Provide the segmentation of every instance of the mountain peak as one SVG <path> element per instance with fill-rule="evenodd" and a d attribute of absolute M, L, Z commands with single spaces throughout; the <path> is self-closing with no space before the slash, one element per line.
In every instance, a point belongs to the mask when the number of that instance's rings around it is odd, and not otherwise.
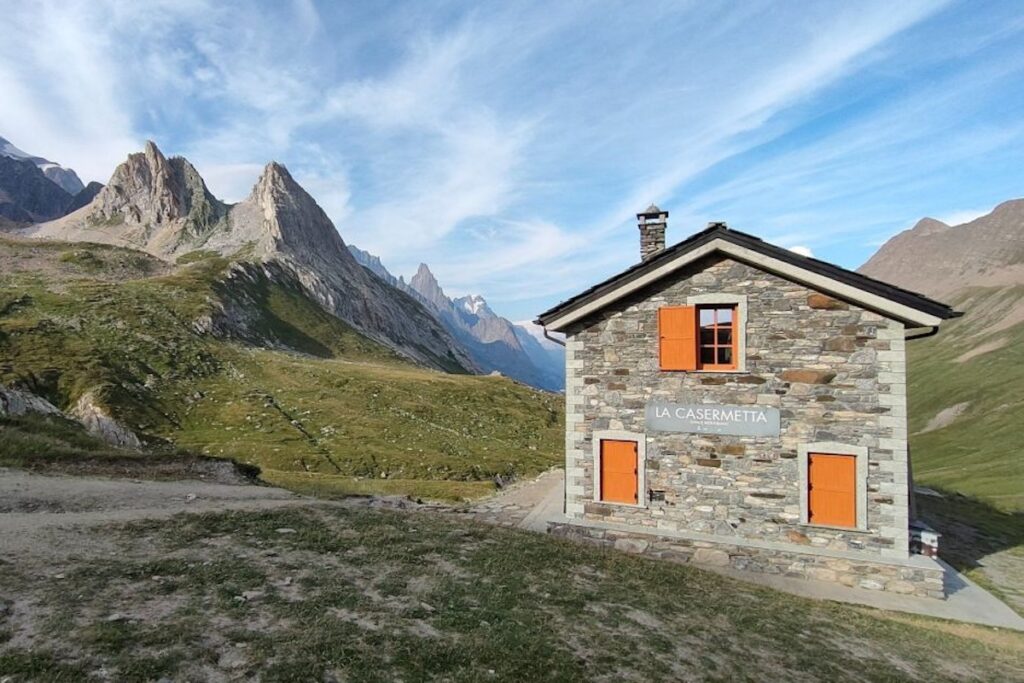
<path fill-rule="evenodd" d="M 109 242 L 130 245 L 163 256 L 194 248 L 197 243 L 202 243 L 225 221 L 228 208 L 211 194 L 198 172 L 184 157 L 166 158 L 153 141 L 146 141 L 143 151 L 130 154 L 114 171 L 107 185 L 101 189 L 97 186 L 75 201 L 85 206 L 52 223 L 41 226 L 37 234 L 65 239 L 82 231 L 87 232 L 92 240 L 102 239 Z"/>
<path fill-rule="evenodd" d="M 4 138 L 0 136 L 0 156 L 5 156 L 13 159 L 30 161 L 51 181 L 57 185 L 70 195 L 74 195 L 83 190 L 84 186 L 74 170 L 62 166 L 47 159 L 29 154 L 20 149 Z"/>
<path fill-rule="evenodd" d="M 270 161 L 265 166 L 253 190 L 253 195 L 265 194 L 272 188 L 276 188 L 278 192 L 284 195 L 299 198 L 304 202 L 316 204 L 315 200 L 301 186 L 293 177 L 284 165 L 276 161 Z"/>
<path fill-rule="evenodd" d="M 479 316 L 483 314 L 493 314 L 487 304 L 486 300 L 481 295 L 470 295 L 456 299 L 455 302 L 463 307 L 464 310 L 473 315 Z"/>
<path fill-rule="evenodd" d="M 1019 198 L 1002 202 L 995 207 L 988 215 L 997 218 L 1014 217 L 1024 220 L 1024 198 Z"/>
<path fill-rule="evenodd" d="M 151 158 L 164 159 L 165 157 L 159 149 L 155 142 L 151 140 L 147 140 L 145 144 L 143 152 L 147 158 Z"/>
<path fill-rule="evenodd" d="M 409 280 L 409 286 L 423 298 L 437 308 L 444 308 L 450 305 L 450 301 L 447 297 L 433 274 L 425 263 L 421 263 L 418 268 L 416 274 Z"/>
<path fill-rule="evenodd" d="M 265 165 L 263 172 L 262 177 L 270 180 L 277 179 L 293 182 L 295 182 L 286 167 L 282 164 L 276 161 L 272 160 Z"/>
<path fill-rule="evenodd" d="M 910 230 L 916 233 L 924 235 L 939 232 L 950 229 L 949 225 L 939 220 L 929 217 L 924 217 L 917 222 Z"/>
<path fill-rule="evenodd" d="M 966 223 L 953 227 L 932 218 L 921 219 L 912 229 L 904 231 L 886 242 L 858 271 L 865 274 L 936 298 L 946 298 L 967 287 L 1002 287 L 1024 283 L 1024 200 L 1016 199 L 999 204 L 990 212 Z"/>

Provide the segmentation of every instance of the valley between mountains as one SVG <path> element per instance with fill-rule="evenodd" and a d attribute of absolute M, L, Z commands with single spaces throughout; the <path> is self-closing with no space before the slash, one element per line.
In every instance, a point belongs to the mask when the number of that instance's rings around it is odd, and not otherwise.
<path fill-rule="evenodd" d="M 21 224 L 0 237 L 0 385 L 7 415 L 1 459 L 41 468 L 58 453 L 101 453 L 113 446 L 150 453 L 188 451 L 259 466 L 266 481 L 302 491 L 391 493 L 449 499 L 473 498 L 493 490 L 495 483 L 542 472 L 560 459 L 562 409 L 558 395 L 503 376 L 511 374 L 546 390 L 559 388 L 550 375 L 558 354 L 489 310 L 481 299 L 474 311 L 447 298 L 430 275 L 429 297 L 413 286 L 389 282 L 358 262 L 324 212 L 280 164 L 269 163 L 247 199 L 231 206 L 213 197 L 195 168 L 181 156 L 168 158 L 151 142 L 143 152 L 130 155 L 89 203 L 49 222 Z M 43 417 L 18 408 L 45 405 Z M 73 433 L 80 425 L 90 436 Z"/>
<path fill-rule="evenodd" d="M 409 504 L 351 494 L 463 501 L 485 497 L 510 480 L 529 478 L 564 462 L 563 357 L 558 346 L 495 314 L 480 296 L 450 297 L 424 263 L 410 280 L 393 276 L 378 258 L 346 243 L 318 204 L 280 164 L 269 163 L 246 199 L 231 206 L 214 197 L 188 160 L 164 156 L 153 143 L 118 166 L 107 184 L 72 194 L 53 178 L 53 163 L 0 144 L 0 267 L 0 475 L 5 483 L 1 535 L 11 551 L 0 567 L 0 679 L 27 680 L 422 680 L 608 680 L 1017 680 L 1024 651 L 1019 634 L 796 597 L 697 569 L 479 523 L 460 513 L 471 506 L 429 506 L 433 511 L 376 509 Z M 1024 203 L 1012 202 L 964 227 L 928 221 L 892 239 L 863 271 L 953 301 L 967 313 L 936 338 L 911 343 L 911 434 L 915 480 L 932 490 L 917 498 L 926 518 L 943 532 L 943 557 L 1024 612 L 1022 476 L 1015 435 L 1021 421 L 1021 281 L 996 277 L 1024 261 Z M 914 267 L 923 252 L 936 255 L 938 272 Z M 307 497 L 252 483 L 256 478 Z"/>

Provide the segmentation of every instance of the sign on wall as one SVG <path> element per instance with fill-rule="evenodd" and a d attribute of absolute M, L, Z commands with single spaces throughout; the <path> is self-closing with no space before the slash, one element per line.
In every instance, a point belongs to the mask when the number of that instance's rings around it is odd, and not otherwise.
<path fill-rule="evenodd" d="M 734 406 L 715 404 L 685 404 L 649 403 L 646 408 L 646 428 L 650 431 L 655 431 L 748 436 L 778 436 L 780 432 L 780 414 L 776 408 L 753 406 Z"/>

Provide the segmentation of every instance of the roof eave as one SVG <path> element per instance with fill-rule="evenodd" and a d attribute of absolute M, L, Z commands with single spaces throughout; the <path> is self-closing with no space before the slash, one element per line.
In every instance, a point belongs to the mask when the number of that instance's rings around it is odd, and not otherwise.
<path fill-rule="evenodd" d="M 594 313 L 629 293 L 669 275 L 685 265 L 716 252 L 720 252 L 782 277 L 853 302 L 911 326 L 937 326 L 944 320 L 962 315 L 946 305 L 923 296 L 818 260 L 792 253 L 751 236 L 716 225 L 668 249 L 648 261 L 640 263 L 539 315 L 536 322 L 544 327 L 557 331 L 585 316 Z M 596 307 L 593 302 L 604 302 Z M 583 314 L 575 313 L 586 308 Z"/>

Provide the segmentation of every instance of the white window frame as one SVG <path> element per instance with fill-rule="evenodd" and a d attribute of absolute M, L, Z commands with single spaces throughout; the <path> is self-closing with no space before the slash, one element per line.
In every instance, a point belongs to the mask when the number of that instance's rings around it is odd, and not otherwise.
<path fill-rule="evenodd" d="M 710 293 L 711 294 L 689 295 L 686 300 L 686 305 L 695 307 L 720 305 L 736 307 L 737 362 L 735 369 L 696 370 L 696 372 L 721 373 L 747 373 L 746 350 L 747 304 L 747 296 L 742 294 Z M 700 342 L 698 329 L 697 349 L 699 363 Z M 699 329 L 699 311 L 698 313 L 698 327 Z"/>
<path fill-rule="evenodd" d="M 830 528 L 857 531 L 868 531 L 867 498 L 868 463 L 868 448 L 837 442 L 811 442 L 798 445 L 800 500 L 800 524 L 806 526 L 820 528 Z M 856 525 L 852 527 L 814 524 L 809 521 L 809 458 L 811 454 L 852 456 L 856 458 L 855 471 L 855 485 Z"/>
<path fill-rule="evenodd" d="M 647 497 L 646 474 L 646 435 L 622 430 L 600 430 L 593 433 L 592 440 L 593 462 L 593 500 L 602 504 L 636 508 L 646 508 L 648 504 Z M 603 440 L 630 441 L 637 443 L 637 503 L 625 503 L 613 501 L 606 501 L 601 498 L 601 445 Z"/>

